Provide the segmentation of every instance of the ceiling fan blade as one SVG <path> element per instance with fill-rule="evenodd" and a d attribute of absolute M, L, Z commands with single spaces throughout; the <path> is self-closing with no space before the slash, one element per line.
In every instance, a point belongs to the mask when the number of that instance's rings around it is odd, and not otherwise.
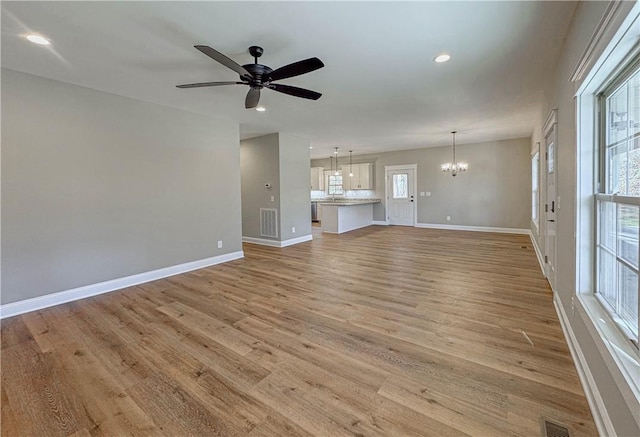
<path fill-rule="evenodd" d="M 238 73 L 242 77 L 252 78 L 252 75 L 244 68 L 239 64 L 234 61 L 223 54 L 208 46 L 202 45 L 195 45 L 194 47 L 206 55 L 213 59 Z"/>
<path fill-rule="evenodd" d="M 280 92 L 294 96 L 308 99 L 315 100 L 319 99 L 323 94 L 310 90 L 296 87 L 287 85 L 277 84 L 270 84 L 269 88 L 274 90 Z"/>
<path fill-rule="evenodd" d="M 177 88 L 191 88 L 206 87 L 215 86 L 228 85 L 243 84 L 247 84 L 244 82 L 234 82 L 229 81 L 225 82 L 214 82 L 196 83 L 180 85 L 176 85 Z"/>
<path fill-rule="evenodd" d="M 245 107 L 246 109 L 250 109 L 254 108 L 258 105 L 260 98 L 260 88 L 256 88 L 252 87 L 247 94 L 245 101 Z"/>
<path fill-rule="evenodd" d="M 269 74 L 269 81 L 274 81 L 286 78 L 288 78 L 304 74 L 324 67 L 324 65 L 320 59 L 314 57 L 287 65 L 279 68 L 273 71 Z"/>

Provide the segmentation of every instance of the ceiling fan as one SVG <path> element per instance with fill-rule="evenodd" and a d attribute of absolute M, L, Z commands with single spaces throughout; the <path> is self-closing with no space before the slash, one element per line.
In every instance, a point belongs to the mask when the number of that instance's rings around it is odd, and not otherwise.
<path fill-rule="evenodd" d="M 324 67 L 322 61 L 315 57 L 299 61 L 273 70 L 269 67 L 258 63 L 258 59 L 263 53 L 263 49 L 258 46 L 251 46 L 248 51 L 254 58 L 255 64 L 240 65 L 223 54 L 208 46 L 200 45 L 193 46 L 206 55 L 225 66 L 233 70 L 240 75 L 240 81 L 211 82 L 177 85 L 178 88 L 192 88 L 227 85 L 250 85 L 245 101 L 245 108 L 249 109 L 254 108 L 258 105 L 262 88 L 266 88 L 297 97 L 315 100 L 319 99 L 322 94 L 314 91 L 292 86 L 273 83 L 275 81 L 305 74 Z"/>

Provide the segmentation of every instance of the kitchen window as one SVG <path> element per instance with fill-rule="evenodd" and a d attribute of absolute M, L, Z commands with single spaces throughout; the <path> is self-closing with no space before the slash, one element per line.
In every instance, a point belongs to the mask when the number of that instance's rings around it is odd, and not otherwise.
<path fill-rule="evenodd" d="M 328 195 L 343 195 L 343 186 L 342 175 L 340 174 L 338 175 L 332 174 L 328 176 Z"/>

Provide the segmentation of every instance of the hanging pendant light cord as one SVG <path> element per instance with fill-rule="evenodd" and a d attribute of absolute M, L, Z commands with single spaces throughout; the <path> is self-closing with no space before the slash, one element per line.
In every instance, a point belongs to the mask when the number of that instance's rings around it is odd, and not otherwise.
<path fill-rule="evenodd" d="M 454 168 L 456 166 L 455 149 L 455 134 L 458 132 L 456 131 L 452 131 L 453 137 L 453 164 Z"/>

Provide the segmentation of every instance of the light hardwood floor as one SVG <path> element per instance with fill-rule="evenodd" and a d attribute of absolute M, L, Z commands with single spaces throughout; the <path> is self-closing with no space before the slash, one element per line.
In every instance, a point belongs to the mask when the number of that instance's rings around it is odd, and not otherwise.
<path fill-rule="evenodd" d="M 338 235 L 323 235 L 314 227 L 314 241 L 282 249 L 245 244 L 247 258 L 2 321 L 2 436 L 170 435 L 175 436 L 383 436 L 540 436 L 540 416 L 567 425 L 577 437 L 598 435 L 552 304 L 552 297 L 527 236 L 376 226 Z"/>

